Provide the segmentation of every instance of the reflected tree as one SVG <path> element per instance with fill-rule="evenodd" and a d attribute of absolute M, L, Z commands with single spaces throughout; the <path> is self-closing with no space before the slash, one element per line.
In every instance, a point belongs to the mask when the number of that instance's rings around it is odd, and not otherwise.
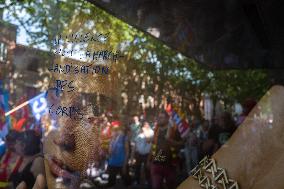
<path fill-rule="evenodd" d="M 234 102 L 243 102 L 247 97 L 258 99 L 265 93 L 270 84 L 265 70 L 228 70 L 220 71 L 210 70 L 196 63 L 192 58 L 186 57 L 148 35 L 143 33 L 121 21 L 102 10 L 82 0 L 73 1 L 53 0 L 31 1 L 33 0 L 25 0 L 21 1 L 16 1 L 2 2 L 2 6 L 8 13 L 10 20 L 17 20 L 20 25 L 27 32 L 30 45 L 36 47 L 46 46 L 51 52 L 53 47 L 52 40 L 59 34 L 71 35 L 74 32 L 84 33 L 93 32 L 109 33 L 110 35 L 106 44 L 92 43 L 88 43 L 85 48 L 88 49 L 99 49 L 120 50 L 125 56 L 117 62 L 112 63 L 112 74 L 114 78 L 118 79 L 121 86 L 117 93 L 119 93 L 116 105 L 116 111 L 125 114 L 140 113 L 141 109 L 145 110 L 150 108 L 153 112 L 162 107 L 163 101 L 167 96 L 171 96 L 176 105 L 180 107 L 189 114 L 193 114 L 200 117 L 202 113 L 200 106 L 204 94 L 208 94 L 214 101 L 223 100 L 228 110 Z M 188 109 L 189 105 L 194 108 Z"/>

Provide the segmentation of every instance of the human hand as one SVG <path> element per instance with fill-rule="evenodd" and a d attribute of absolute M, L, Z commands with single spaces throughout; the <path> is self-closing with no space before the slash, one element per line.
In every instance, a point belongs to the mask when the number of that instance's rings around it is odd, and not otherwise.
<path fill-rule="evenodd" d="M 41 174 L 39 174 L 36 179 L 35 183 L 33 187 L 33 189 L 45 189 L 46 183 L 45 177 Z M 28 189 L 28 188 L 25 182 L 23 180 L 17 187 L 16 189 Z"/>

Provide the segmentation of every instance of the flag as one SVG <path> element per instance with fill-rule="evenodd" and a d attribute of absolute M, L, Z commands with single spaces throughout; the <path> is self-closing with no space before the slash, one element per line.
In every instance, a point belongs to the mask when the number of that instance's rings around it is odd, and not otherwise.
<path fill-rule="evenodd" d="M 10 118 L 9 117 L 5 117 L 5 112 L 8 111 L 9 107 L 8 101 L 9 99 L 9 95 L 7 91 L 3 89 L 2 85 L 2 81 L 0 79 L 0 137 L 4 137 L 8 134 Z"/>
<path fill-rule="evenodd" d="M 30 100 L 29 99 L 29 104 L 31 108 L 33 114 L 36 119 L 36 120 L 40 120 L 41 116 L 42 116 L 46 113 L 47 113 L 48 110 L 47 101 L 45 97 L 45 93 L 43 93 L 39 94 L 39 95 L 35 97 Z"/>
<path fill-rule="evenodd" d="M 186 137 L 189 131 L 190 127 L 188 123 L 184 120 L 183 116 L 173 109 L 171 104 L 168 104 L 165 109 L 166 109 L 166 110 L 169 114 L 171 117 L 171 119 L 173 122 L 177 127 L 181 137 L 184 138 Z"/>

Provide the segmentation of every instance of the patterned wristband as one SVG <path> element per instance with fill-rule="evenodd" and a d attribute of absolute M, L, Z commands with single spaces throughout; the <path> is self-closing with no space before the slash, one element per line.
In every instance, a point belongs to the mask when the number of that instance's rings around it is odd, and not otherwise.
<path fill-rule="evenodd" d="M 225 169 L 217 167 L 216 161 L 214 159 L 210 158 L 207 156 L 205 156 L 193 170 L 191 170 L 192 177 L 198 180 L 199 184 L 202 188 L 209 189 L 221 189 L 219 186 L 220 186 L 224 187 L 222 189 L 239 189 L 238 183 L 235 181 L 231 179 L 229 179 Z M 211 180 L 208 176 L 205 175 L 206 172 L 212 174 L 212 178 L 213 182 Z"/>

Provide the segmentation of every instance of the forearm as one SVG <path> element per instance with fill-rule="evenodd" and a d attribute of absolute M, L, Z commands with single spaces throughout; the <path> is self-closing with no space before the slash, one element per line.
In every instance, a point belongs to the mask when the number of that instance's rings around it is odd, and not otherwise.
<path fill-rule="evenodd" d="M 255 107 L 244 122 L 236 131 L 227 143 L 220 148 L 213 156 L 217 163 L 218 167 L 224 168 L 227 171 L 229 178 L 238 181 L 240 188 L 245 189 L 247 188 L 252 189 L 265 189 L 270 188 L 279 189 L 284 188 L 284 183 L 283 179 L 284 173 L 284 139 L 283 135 L 284 131 L 283 123 L 284 113 L 283 106 L 284 108 L 284 87 L 274 87 L 269 91 L 269 95 L 265 95 L 257 105 L 259 108 Z M 190 177 L 177 188 L 182 189 L 199 189 L 200 187 L 197 181 Z M 273 122 L 269 124 L 269 120 L 262 118 L 254 118 L 254 115 L 265 115 L 268 108 L 271 109 L 273 117 Z"/>

